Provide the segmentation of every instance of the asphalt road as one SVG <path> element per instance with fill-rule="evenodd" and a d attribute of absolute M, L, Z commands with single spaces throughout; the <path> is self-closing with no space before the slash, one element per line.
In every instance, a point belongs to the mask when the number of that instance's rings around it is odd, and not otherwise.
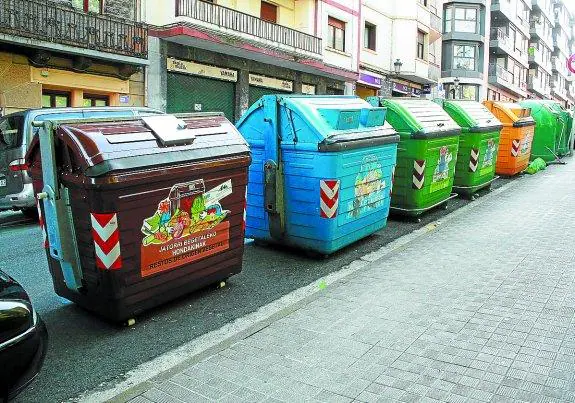
<path fill-rule="evenodd" d="M 179 346 L 207 332 L 214 330 L 235 319 L 246 315 L 296 289 L 305 286 L 400 237 L 465 205 L 468 201 L 458 198 L 451 201 L 447 210 L 436 210 L 425 215 L 420 223 L 399 219 L 391 219 L 384 230 L 350 246 L 326 259 L 315 260 L 298 251 L 256 246 L 252 243 L 246 245 L 243 272 L 228 281 L 228 286 L 219 290 L 208 289 L 200 291 L 139 316 L 135 327 L 123 328 L 106 322 L 59 297 L 54 293 L 38 226 L 15 211 L 0 213 L 0 268 L 18 280 L 27 290 L 36 308 L 46 323 L 50 336 L 49 350 L 43 369 L 32 385 L 20 395 L 17 402 L 52 402 L 66 400 L 103 383 L 113 383 L 122 379 L 122 375 L 138 365 Z M 507 183 L 510 179 L 499 179 L 493 183 L 494 189 Z"/>

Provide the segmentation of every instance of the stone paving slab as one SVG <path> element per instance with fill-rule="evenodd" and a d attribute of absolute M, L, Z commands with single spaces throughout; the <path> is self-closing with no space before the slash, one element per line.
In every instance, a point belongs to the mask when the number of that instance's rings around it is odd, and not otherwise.
<path fill-rule="evenodd" d="M 208 401 L 239 402 L 388 402 L 493 402 L 526 401 L 532 402 L 575 401 L 575 199 L 575 162 L 565 166 L 552 167 L 533 177 L 526 177 L 510 191 L 484 201 L 467 214 L 457 217 L 399 251 L 378 261 L 333 287 L 328 287 L 319 298 L 249 337 L 177 374 L 136 398 L 131 402 L 189 402 Z"/>

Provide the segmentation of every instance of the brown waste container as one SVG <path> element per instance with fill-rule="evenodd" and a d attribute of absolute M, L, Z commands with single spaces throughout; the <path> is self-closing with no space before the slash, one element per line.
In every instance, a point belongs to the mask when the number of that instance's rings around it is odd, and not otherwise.
<path fill-rule="evenodd" d="M 41 217 L 47 237 L 46 251 L 56 293 L 86 308 L 114 321 L 132 320 L 138 313 L 210 284 L 217 283 L 241 271 L 244 242 L 244 218 L 247 169 L 250 163 L 250 151 L 245 141 L 233 125 L 221 114 L 191 114 L 183 116 L 163 115 L 138 119 L 94 120 L 43 123 L 39 135 L 33 140 L 27 158 L 36 189 L 43 189 L 38 195 Z"/>

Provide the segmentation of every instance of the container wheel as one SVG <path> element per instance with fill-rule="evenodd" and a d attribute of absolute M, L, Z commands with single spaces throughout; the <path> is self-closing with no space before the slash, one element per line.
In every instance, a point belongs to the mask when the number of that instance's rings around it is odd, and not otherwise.
<path fill-rule="evenodd" d="M 221 281 L 217 284 L 217 288 L 220 289 L 225 287 L 226 286 L 226 282 L 227 281 L 223 280 Z"/>
<path fill-rule="evenodd" d="M 261 247 L 268 247 L 269 245 L 269 243 L 265 241 L 256 239 L 255 238 L 253 242 L 256 246 Z"/>
<path fill-rule="evenodd" d="M 445 203 L 441 205 L 441 209 L 446 210 L 448 209 L 448 204 L 446 201 Z"/>
<path fill-rule="evenodd" d="M 311 250 L 306 250 L 305 253 L 307 257 L 312 259 L 323 260 L 329 258 L 330 255 L 328 254 L 315 251 Z"/>
<path fill-rule="evenodd" d="M 128 327 L 134 326 L 136 322 L 135 318 L 129 318 L 131 319 L 127 319 L 124 323 L 125 326 Z"/>

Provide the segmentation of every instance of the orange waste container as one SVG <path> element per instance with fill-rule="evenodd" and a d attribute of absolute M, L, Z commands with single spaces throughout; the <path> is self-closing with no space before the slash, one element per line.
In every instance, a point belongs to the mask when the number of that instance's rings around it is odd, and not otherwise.
<path fill-rule="evenodd" d="M 530 157 L 535 125 L 535 121 L 531 116 L 531 109 L 523 107 L 516 103 L 511 103 L 491 101 L 484 101 L 484 105 L 503 123 L 500 140 L 496 168 L 496 173 L 509 176 L 516 175 L 528 167 Z"/>

